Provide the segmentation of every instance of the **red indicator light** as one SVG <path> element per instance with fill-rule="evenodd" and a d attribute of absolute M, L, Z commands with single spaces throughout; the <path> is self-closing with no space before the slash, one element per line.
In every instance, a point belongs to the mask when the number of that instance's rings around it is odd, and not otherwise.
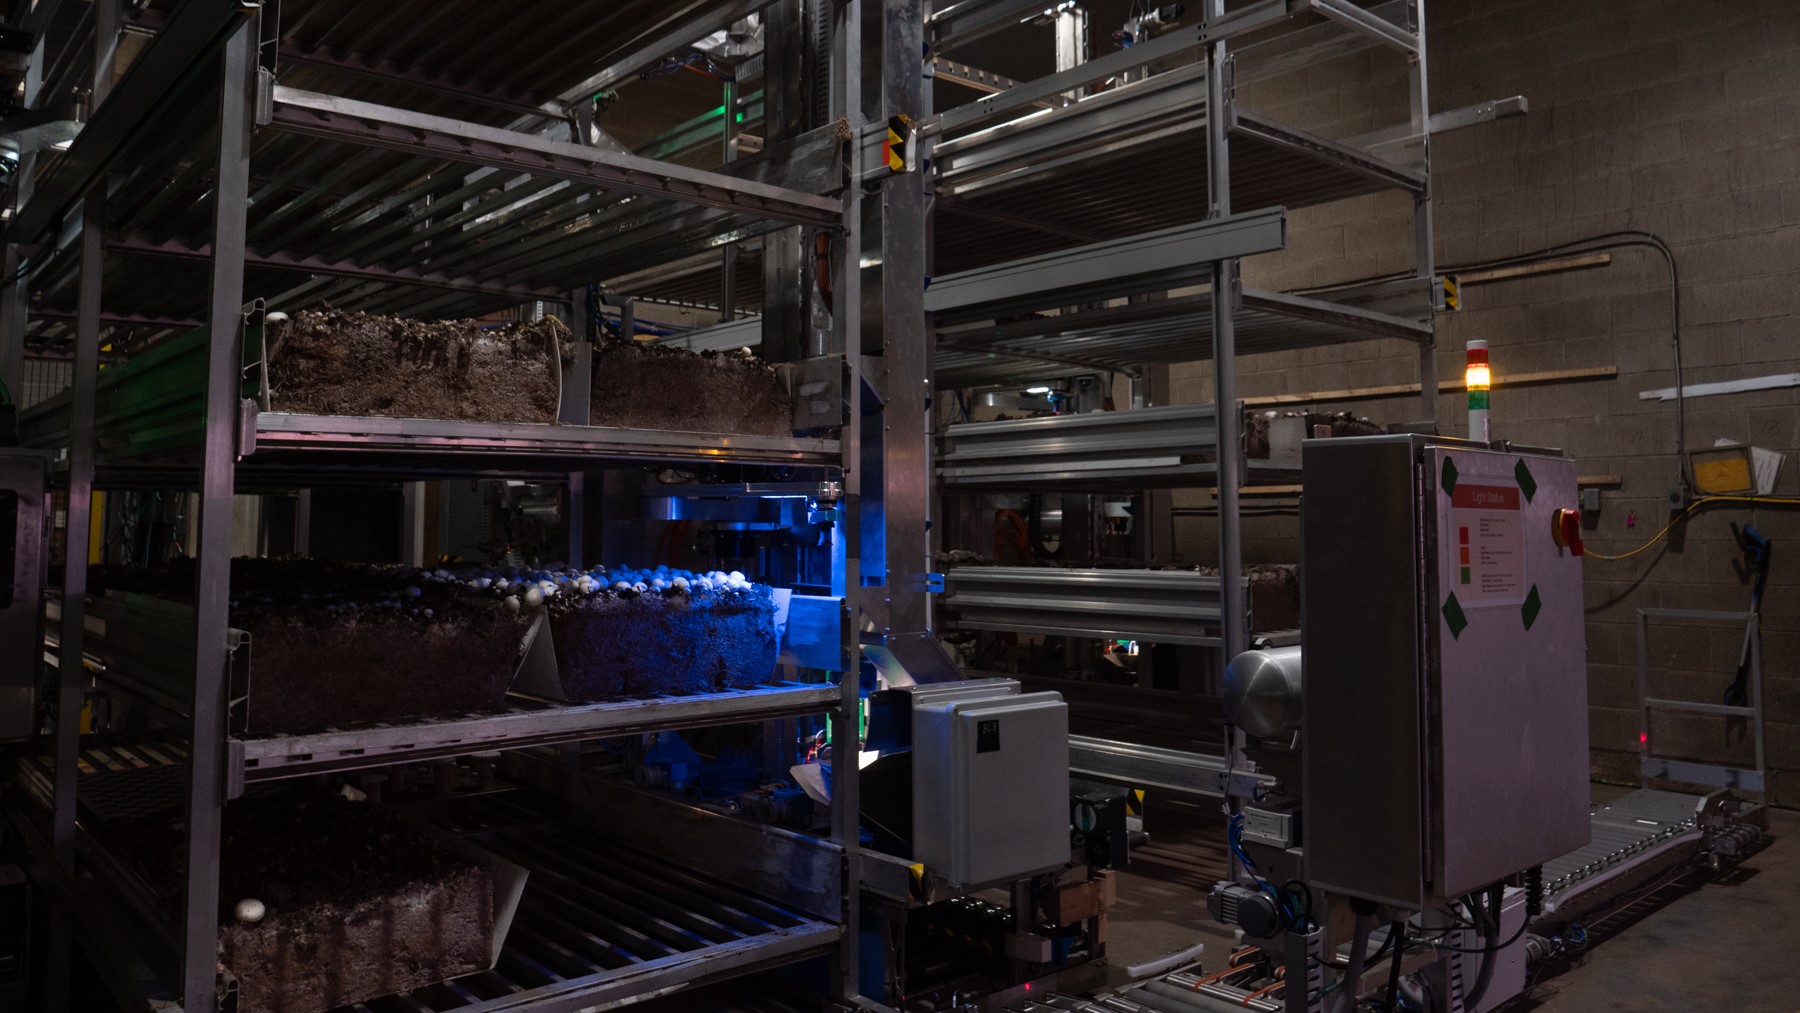
<path fill-rule="evenodd" d="M 1640 745 L 1647 745 L 1648 737 L 1647 732 L 1640 732 Z"/>

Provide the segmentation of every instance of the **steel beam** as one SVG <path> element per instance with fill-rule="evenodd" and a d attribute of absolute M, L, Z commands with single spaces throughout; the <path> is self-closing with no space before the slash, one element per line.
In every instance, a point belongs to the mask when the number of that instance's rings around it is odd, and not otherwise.
<path fill-rule="evenodd" d="M 1194 571 L 1096 570 L 1031 567 L 971 566 L 953 568 L 947 572 L 944 608 L 955 615 L 954 628 L 1110 639 L 1131 639 L 1157 643 L 1215 647 L 1221 643 L 1222 587 L 1219 578 Z"/>
<path fill-rule="evenodd" d="M 1529 102 L 1525 96 L 1512 96 L 1434 113 L 1429 116 L 1428 129 L 1422 134 L 1410 123 L 1347 138 L 1341 142 L 1347 146 L 1375 152 L 1420 141 L 1425 137 L 1527 114 L 1529 110 Z"/>
<path fill-rule="evenodd" d="M 889 175 L 881 189 L 880 348 L 877 363 L 882 375 L 875 387 L 884 394 L 881 416 L 881 512 L 885 533 L 886 574 L 880 591 L 886 611 L 885 632 L 889 638 L 927 635 L 931 627 L 927 574 L 930 570 L 928 495 L 931 453 L 928 407 L 932 398 L 932 335 L 926 314 L 927 228 L 926 182 L 916 173 Z M 883 109 L 886 115 L 905 115 L 917 121 L 923 117 L 925 100 L 918 56 L 924 50 L 921 0 L 887 0 L 883 6 Z"/>
<path fill-rule="evenodd" d="M 261 254 L 247 251 L 243 260 L 248 267 L 271 268 L 312 274 L 418 286 L 460 292 L 509 297 L 521 301 L 540 300 L 563 301 L 568 291 L 549 287 L 485 282 L 473 276 L 457 276 L 405 268 L 385 268 L 312 256 L 300 256 L 284 253 Z M 197 261 L 211 260 L 211 245 L 192 246 L 178 240 L 158 241 L 146 236 L 128 236 L 107 244 L 115 252 Z"/>
<path fill-rule="evenodd" d="M 1053 486 L 1117 488 L 1127 480 L 1143 487 L 1171 487 L 1213 484 L 1219 472 L 1206 450 L 1214 443 L 1218 420 L 1213 404 L 1197 404 L 951 425 L 945 429 L 939 460 L 939 477 L 946 486 L 958 488 L 1011 488 Z"/>
<path fill-rule="evenodd" d="M 11 243 L 34 243 L 67 215 L 87 190 L 100 181 L 138 139 L 161 135 L 159 111 L 176 91 L 176 86 L 225 38 L 245 22 L 252 10 L 236 0 L 190 0 L 179 7 L 152 44 L 138 57 L 110 100 L 98 106 L 77 138 L 20 209 L 3 236 Z"/>
<path fill-rule="evenodd" d="M 291 38 L 280 43 L 279 57 L 283 64 L 328 70 L 373 80 L 415 88 L 426 93 L 499 110 L 530 116 L 552 115 L 553 106 L 537 102 L 502 85 L 482 84 L 474 88 L 427 69 L 401 65 L 390 59 L 369 57 L 324 46 L 309 47 Z"/>
<path fill-rule="evenodd" d="M 99 319 L 102 324 L 114 326 L 186 329 L 200 326 L 205 322 L 194 318 L 177 318 L 110 312 L 103 309 Z M 76 320 L 78 311 L 34 305 L 30 310 L 31 317 L 54 320 Z"/>
<path fill-rule="evenodd" d="M 1412 127 L 1420 136 L 1419 170 L 1425 186 L 1414 194 L 1415 277 L 1427 285 L 1435 285 L 1435 227 L 1430 182 L 1431 114 L 1427 57 L 1424 42 L 1426 35 L 1425 0 L 1412 0 L 1410 11 L 1411 28 L 1418 45 L 1409 55 L 1409 97 Z M 1439 365 L 1435 341 L 1436 298 L 1425 301 L 1425 324 L 1428 332 L 1418 348 L 1421 398 L 1421 420 L 1431 432 L 1437 430 Z"/>
<path fill-rule="evenodd" d="M 628 47 L 600 57 L 602 69 L 563 93 L 558 99 L 563 111 L 603 90 L 624 82 L 638 71 L 668 55 L 767 7 L 774 0 L 729 0 L 723 3 L 693 3 L 675 13 L 656 30 L 656 35 L 628 40 Z"/>
<path fill-rule="evenodd" d="M 850 602 L 861 584 L 861 524 L 862 473 L 860 455 L 864 430 L 863 406 L 865 394 L 861 368 L 863 209 L 863 188 L 853 184 L 846 187 L 832 291 L 830 351 L 843 355 L 847 364 L 847 423 L 843 431 L 840 460 L 842 483 L 831 533 L 831 593 Z M 844 848 L 845 894 L 839 917 L 845 930 L 834 956 L 830 987 L 834 998 L 853 1001 L 860 991 L 861 884 L 866 876 L 860 840 L 860 736 L 841 734 L 834 737 L 831 753 L 836 779 L 830 817 L 832 837 Z M 846 124 L 850 137 L 860 137 L 864 126 L 862 2 L 831 0 L 829 119 Z M 839 701 L 833 717 L 837 729 L 860 728 L 861 678 L 854 670 L 839 674 Z M 862 167 L 861 144 L 847 145 L 845 173 L 848 180 L 858 180 Z M 863 617 L 852 607 L 845 621 L 855 629 Z"/>
<path fill-rule="evenodd" d="M 755 214 L 778 221 L 825 226 L 837 226 L 843 201 L 725 175 L 512 131 L 276 85 L 270 98 L 268 124 L 276 129 L 305 136 L 429 156 L 565 180 L 580 184 Z"/>
<path fill-rule="evenodd" d="M 1070 773 L 1076 776 L 1189 797 L 1220 798 L 1226 794 L 1227 766 L 1221 757 L 1141 745 L 1134 743 L 1070 735 Z M 1273 784 L 1276 779 L 1269 775 L 1243 775 L 1254 783 Z"/>
<path fill-rule="evenodd" d="M 80 282 L 70 404 L 66 522 L 63 574 L 63 602 L 60 631 L 59 694 L 56 733 L 56 773 L 53 836 L 58 859 L 73 870 L 80 729 L 86 674 L 83 662 L 84 621 L 95 454 L 95 423 L 105 222 L 105 194 L 94 191 L 84 200 L 80 247 Z"/>
<path fill-rule="evenodd" d="M 1166 290 L 1203 282 L 1208 278 L 1207 265 L 1217 260 L 1280 250 L 1285 246 L 1285 209 L 1268 208 L 1009 262 L 936 278 L 925 296 L 925 308 L 945 319 L 977 311 L 990 314 L 1073 305 L 1097 298 L 1134 294 L 1133 290 Z"/>
<path fill-rule="evenodd" d="M 240 20 L 222 53 L 218 160 L 215 190 L 202 453 L 195 600 L 195 669 L 186 850 L 182 999 L 188 1013 L 213 1010 L 217 954 L 217 925 L 227 683 L 227 638 L 234 473 L 236 461 L 244 266 L 257 61 L 258 25 Z"/>
<path fill-rule="evenodd" d="M 56 780 L 54 792 L 53 839 L 58 860 L 73 871 L 77 812 L 81 717 L 86 680 L 83 647 L 95 455 L 96 391 L 99 367 L 106 204 L 104 188 L 94 188 L 83 199 L 80 238 L 80 266 L 74 358 L 72 373 L 63 584 L 64 607 L 59 632 L 59 690 L 56 732 Z M 95 0 L 91 12 L 94 22 L 93 102 L 102 103 L 112 87 L 112 60 L 121 24 L 120 0 Z"/>
<path fill-rule="evenodd" d="M 1062 72 L 1047 75 L 946 112 L 921 128 L 921 134 L 957 134 L 1000 116 L 1068 92 L 1077 91 L 1094 82 L 1139 69 L 1148 64 L 1184 58 L 1206 50 L 1210 46 L 1222 46 L 1226 39 L 1272 25 L 1304 11 L 1309 5 L 1308 0 L 1261 0 L 1229 14 L 1216 12 L 1195 25 L 1183 26 L 1151 41 L 1105 55 Z"/>
<path fill-rule="evenodd" d="M 927 69 L 933 79 L 957 84 L 985 94 L 996 94 L 1021 84 L 1018 80 L 968 65 L 940 58 L 928 62 Z M 1042 108 L 1052 108 L 1064 103 L 1055 103 L 1047 101 L 1039 104 Z"/>
<path fill-rule="evenodd" d="M 1320 14 L 1366 35 L 1384 45 L 1408 54 L 1417 54 L 1423 50 L 1422 31 L 1416 35 L 1402 27 L 1377 16 L 1347 0 L 1310 0 L 1310 7 Z"/>
<path fill-rule="evenodd" d="M 946 5 L 941 11 L 933 11 L 927 23 L 927 31 L 934 55 L 944 53 L 994 33 L 1039 17 L 1052 5 L 1044 0 L 963 0 Z"/>
<path fill-rule="evenodd" d="M 1218 509 L 1217 522 L 1222 609 L 1219 671 L 1246 648 L 1248 641 L 1247 596 L 1242 577 L 1240 483 L 1234 478 L 1242 473 L 1242 413 L 1234 410 L 1217 417 L 1215 431 L 1215 462 L 1224 479 L 1217 484 Z M 1206 64 L 1207 95 L 1206 110 L 1209 217 L 1220 218 L 1231 215 L 1230 127 L 1235 118 L 1233 69 L 1228 60 L 1226 40 L 1219 38 L 1210 42 Z M 1211 263 L 1212 350 L 1214 369 L 1214 404 L 1237 405 L 1235 315 L 1241 298 L 1239 261 L 1230 259 Z M 1244 767 L 1245 733 L 1229 724 L 1225 728 L 1224 758 L 1229 776 Z M 1208 21 L 1224 17 L 1225 0 L 1204 0 Z M 1227 857 L 1231 878 L 1241 878 L 1244 871 L 1235 851 Z M 1233 794 L 1227 796 L 1227 809 L 1235 816 L 1241 809 L 1241 800 Z"/>

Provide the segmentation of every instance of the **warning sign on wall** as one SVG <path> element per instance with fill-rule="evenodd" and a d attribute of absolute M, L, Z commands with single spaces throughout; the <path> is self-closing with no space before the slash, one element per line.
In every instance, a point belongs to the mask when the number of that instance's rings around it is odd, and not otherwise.
<path fill-rule="evenodd" d="M 1456 484 L 1450 497 L 1447 524 L 1440 536 L 1446 555 L 1444 573 L 1446 588 L 1466 607 L 1519 605 L 1527 594 L 1524 529 L 1520 490 L 1513 486 L 1483 485 L 1465 481 Z"/>

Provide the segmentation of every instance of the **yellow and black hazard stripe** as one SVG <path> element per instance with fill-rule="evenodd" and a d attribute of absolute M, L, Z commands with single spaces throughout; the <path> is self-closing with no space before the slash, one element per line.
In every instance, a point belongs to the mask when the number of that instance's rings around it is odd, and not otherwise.
<path fill-rule="evenodd" d="M 908 166 L 909 147 L 912 123 L 910 118 L 902 114 L 889 117 L 886 134 L 882 146 L 883 161 L 889 170 L 897 173 L 906 171 Z"/>

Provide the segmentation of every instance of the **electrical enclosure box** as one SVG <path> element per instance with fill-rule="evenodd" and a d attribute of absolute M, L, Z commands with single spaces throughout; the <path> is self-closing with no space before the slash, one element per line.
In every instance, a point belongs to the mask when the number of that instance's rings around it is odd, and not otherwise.
<path fill-rule="evenodd" d="M 1558 511 L 1579 508 L 1575 464 L 1560 454 L 1416 435 L 1309 440 L 1304 446 L 1302 524 L 1304 685 L 1303 792 L 1308 877 L 1314 887 L 1413 909 L 1477 890 L 1588 843 L 1589 779 L 1587 688 L 1581 559 L 1557 543 Z"/>
<path fill-rule="evenodd" d="M 48 540 L 45 509 L 47 462 L 45 456 L 34 451 L 0 449 L 0 742 L 27 738 L 34 733 L 36 686 L 42 647 L 38 626 L 46 561 L 44 553 Z"/>
<path fill-rule="evenodd" d="M 1011 881 L 1064 865 L 1071 857 L 1069 754 L 1067 706 L 1058 693 L 1046 692 L 988 698 L 924 703 L 913 710 L 913 858 L 957 888 Z"/>

